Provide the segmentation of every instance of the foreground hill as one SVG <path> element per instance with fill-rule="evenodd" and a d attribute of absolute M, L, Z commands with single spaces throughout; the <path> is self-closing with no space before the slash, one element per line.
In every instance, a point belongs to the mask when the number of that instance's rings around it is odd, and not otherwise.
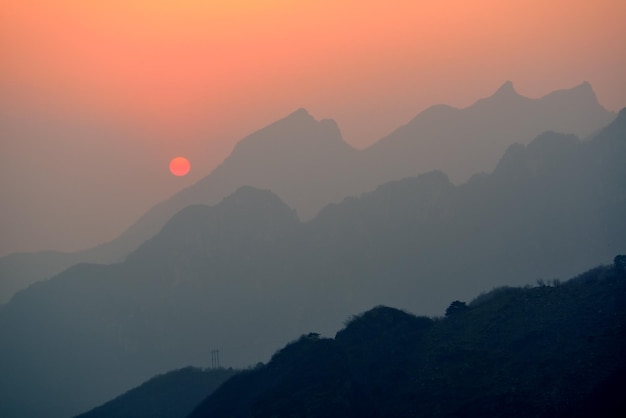
<path fill-rule="evenodd" d="M 571 89 L 557 91 L 538 99 L 526 98 L 516 93 L 511 83 L 507 82 L 493 95 L 463 109 L 440 105 L 428 109 L 366 150 L 357 151 L 345 143 L 335 122 L 331 120 L 316 121 L 303 108 L 241 140 L 228 158 L 209 175 L 195 184 L 153 207 L 123 234 L 113 241 L 88 250 L 75 253 L 18 254 L 0 258 L 0 303 L 5 302 L 17 291 L 35 281 L 47 278 L 78 262 L 107 263 L 121 261 L 147 239 L 155 235 L 176 212 L 192 204 L 216 204 L 243 185 L 271 190 L 296 211 L 301 220 L 311 220 L 326 204 L 340 202 L 345 196 L 357 196 L 387 182 L 435 170 L 442 170 L 456 183 L 463 182 L 476 172 L 490 172 L 508 146 L 514 143 L 526 144 L 546 130 L 573 134 L 585 138 L 608 124 L 615 116 L 600 106 L 590 85 L 585 83 Z"/>
<path fill-rule="evenodd" d="M 461 302 L 451 304 L 444 319 L 417 317 L 392 308 L 378 307 L 354 318 L 333 339 L 319 338 L 318 334 L 306 335 L 277 352 L 268 364 L 233 377 L 202 402 L 188 418 L 229 417 L 235 418 L 304 416 L 311 417 L 457 417 L 461 416 L 520 417 L 624 416 L 626 410 L 622 398 L 626 362 L 626 269 L 617 265 L 610 267 L 599 267 L 565 283 L 522 288 L 499 288 L 476 299 L 468 306 Z"/>
<path fill-rule="evenodd" d="M 231 369 L 202 370 L 196 368 L 188 367 L 161 375 L 155 377 L 135 388 L 104 404 L 75 418 L 185 418 L 200 401 L 210 394 L 225 381 L 237 373 Z"/>
<path fill-rule="evenodd" d="M 463 186 L 455 186 L 440 171 L 383 185 L 375 191 L 328 207 L 310 222 L 301 223 L 292 209 L 271 192 L 243 187 L 216 206 L 189 205 L 170 220 L 160 232 L 121 263 L 110 265 L 82 264 L 20 293 L 0 310 L 0 356 L 4 365 L 0 379 L 0 415 L 5 417 L 68 416 L 90 409 L 156 374 L 188 365 L 206 366 L 210 349 L 219 348 L 226 366 L 243 367 L 267 359 L 271 353 L 303 329 L 315 329 L 326 336 L 336 333 L 338 324 L 348 316 L 382 304 L 433 315 L 441 314 L 451 299 L 466 300 L 487 287 L 524 284 L 539 277 L 567 277 L 626 251 L 626 111 L 592 140 L 583 142 L 572 136 L 546 132 L 527 146 L 511 146 L 491 175 L 477 176 Z"/>

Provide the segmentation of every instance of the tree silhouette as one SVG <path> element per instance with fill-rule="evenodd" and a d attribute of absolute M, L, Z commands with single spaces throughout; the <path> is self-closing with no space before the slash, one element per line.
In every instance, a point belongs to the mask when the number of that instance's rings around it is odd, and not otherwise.
<path fill-rule="evenodd" d="M 453 301 L 446 310 L 445 315 L 447 317 L 448 317 L 459 314 L 467 310 L 468 308 L 466 303 L 456 300 L 458 301 Z"/>
<path fill-rule="evenodd" d="M 620 272 L 622 272 L 626 271 L 626 255 L 616 255 L 614 259 L 614 265 L 616 269 Z"/>

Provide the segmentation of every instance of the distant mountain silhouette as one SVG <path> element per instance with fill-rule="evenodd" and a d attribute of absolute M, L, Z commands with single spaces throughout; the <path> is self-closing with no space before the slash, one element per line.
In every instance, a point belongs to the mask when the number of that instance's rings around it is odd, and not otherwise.
<path fill-rule="evenodd" d="M 77 262 L 107 263 L 120 261 L 159 230 L 176 212 L 191 204 L 216 204 L 243 185 L 271 190 L 296 211 L 301 219 L 309 220 L 329 203 L 336 203 L 347 197 L 371 191 L 381 184 L 435 170 L 442 170 L 456 183 L 463 182 L 476 172 L 490 172 L 508 146 L 514 143 L 526 144 L 545 130 L 575 134 L 583 138 L 607 125 L 615 115 L 599 105 L 590 84 L 584 83 L 571 89 L 554 92 L 539 99 L 528 99 L 516 93 L 511 82 L 507 82 L 493 95 L 463 109 L 440 105 L 431 107 L 366 150 L 357 151 L 345 143 L 335 122 L 331 120 L 317 121 L 302 109 L 244 138 L 235 148 L 230 156 L 207 177 L 152 208 L 116 240 L 91 249 L 75 253 L 46 253 L 11 255 L 0 259 L 0 303 L 7 301 L 13 293 L 35 281 L 51 277 Z"/>
<path fill-rule="evenodd" d="M 229 157 L 208 176 L 191 187 L 183 190 L 167 200 L 156 205 L 118 238 L 110 242 L 88 250 L 71 253 L 47 252 L 43 253 L 15 254 L 0 258 L 0 303 L 5 302 L 17 291 L 36 281 L 50 277 L 79 262 L 111 263 L 121 261 L 141 244 L 156 234 L 172 216 L 185 207 L 194 204 L 216 204 L 242 186 L 252 186 L 263 189 L 272 189 L 294 208 L 298 208 L 300 216 L 310 217 L 322 206 L 331 201 L 338 201 L 349 193 L 349 188 L 344 184 L 358 152 L 344 142 L 334 121 L 328 120 L 317 121 L 302 108 L 288 116 L 250 135 L 239 142 Z"/>
<path fill-rule="evenodd" d="M 374 191 L 324 208 L 312 221 L 301 223 L 292 210 L 273 193 L 244 186 L 214 207 L 196 205 L 185 208 L 123 262 L 111 265 L 81 264 L 21 292 L 0 309 L 0 356 L 6 364 L 0 377 L 0 416 L 70 416 L 99 404 L 157 374 L 190 364 L 205 365 L 210 348 L 221 348 L 225 365 L 242 367 L 263 360 L 294 335 L 311 328 L 330 336 L 344 318 L 380 304 L 432 315 L 441 314 L 451 299 L 466 300 L 484 289 L 505 285 L 520 285 L 538 278 L 568 277 L 626 251 L 626 164 L 626 108 L 616 120 L 591 140 L 583 142 L 570 135 L 545 133 L 528 145 L 511 145 L 492 174 L 476 176 L 462 186 L 454 186 L 443 173 L 435 172 L 383 185 Z"/>
<path fill-rule="evenodd" d="M 419 318 L 389 307 L 377 307 L 354 318 L 333 339 L 319 338 L 317 334 L 305 335 L 278 351 L 268 364 L 234 377 L 213 392 L 188 418 L 222 417 L 236 418 L 290 416 L 359 418 L 424 416 L 433 417 L 523 417 L 540 416 L 563 417 L 593 416 L 620 417 L 626 412 L 618 384 L 624 383 L 626 332 L 626 272 L 615 267 L 600 267 L 565 283 L 529 288 L 500 288 L 478 298 L 468 305 L 458 301 L 450 305 L 460 307 L 442 319 Z"/>
<path fill-rule="evenodd" d="M 490 97 L 483 99 L 464 109 L 441 105 L 434 106 L 421 113 L 408 123 L 363 151 L 373 170 L 384 167 L 385 181 L 395 180 L 432 170 L 440 170 L 446 173 L 455 184 L 461 183 L 477 172 L 491 172 L 502 154 L 508 146 L 514 143 L 526 144 L 539 134 L 548 130 L 563 133 L 569 133 L 585 138 L 610 122 L 613 116 L 598 104 L 591 85 L 587 82 L 568 90 L 557 91 L 538 99 L 531 99 L 518 95 L 510 81 L 505 83 Z"/>
<path fill-rule="evenodd" d="M 135 388 L 92 410 L 77 416 L 77 418 L 185 418 L 204 398 L 210 394 L 225 381 L 236 373 L 231 369 L 202 370 L 196 368 L 189 367 L 160 375 L 155 377 Z"/>

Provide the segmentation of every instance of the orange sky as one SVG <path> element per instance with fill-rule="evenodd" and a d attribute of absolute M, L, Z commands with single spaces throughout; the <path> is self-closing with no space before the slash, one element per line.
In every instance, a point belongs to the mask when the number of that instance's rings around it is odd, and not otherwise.
<path fill-rule="evenodd" d="M 622 0 L 309 0 L 217 1 L 201 0 L 0 0 L 0 109 L 12 125 L 2 143 L 2 194 L 13 193 L 0 222 L 35 226 L 27 241 L 12 229 L 12 243 L 0 243 L 0 253 L 57 244 L 59 248 L 73 249 L 113 237 L 151 205 L 210 172 L 241 137 L 303 106 L 318 118 L 337 119 L 347 141 L 358 147 L 367 146 L 430 105 L 441 102 L 462 107 L 494 92 L 505 80 L 512 80 L 520 94 L 536 97 L 589 80 L 603 105 L 614 111 L 626 106 L 626 2 Z M 167 167 L 170 157 L 186 154 L 194 166 L 189 178 L 171 180 Z M 45 225 L 53 219 L 69 228 L 82 222 L 93 238 L 61 238 L 57 229 Z M 101 232 L 87 213 L 106 203 L 112 215 Z M 107 140 L 75 135 L 76 125 L 109 133 Z M 101 184 L 101 197 L 89 195 L 89 182 Z M 77 190 L 93 203 L 75 203 Z M 46 215 L 38 202 L 45 201 L 54 213 Z M 72 222 L 63 220 L 69 205 L 74 213 Z M 80 156 L 92 151 L 101 157 L 89 159 Z M 65 157 L 56 157 L 55 149 L 66 149 Z M 81 178 L 69 167 L 81 167 Z M 43 218 L 40 225 L 27 216 Z M 61 158 L 70 158 L 62 164 L 53 164 Z M 142 187 L 142 199 L 133 198 Z M 20 169 L 29 175 L 14 176 Z M 45 132 L 33 132 L 38 125 Z"/>

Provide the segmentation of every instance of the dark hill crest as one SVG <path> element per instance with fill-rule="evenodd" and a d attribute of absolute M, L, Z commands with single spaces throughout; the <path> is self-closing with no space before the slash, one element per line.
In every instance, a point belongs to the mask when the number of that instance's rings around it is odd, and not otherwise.
<path fill-rule="evenodd" d="M 619 388 L 611 386 L 624 381 L 626 336 L 622 331 L 626 325 L 626 274 L 615 267 L 602 266 L 586 273 L 587 279 L 534 287 L 503 289 L 491 292 L 465 307 L 462 313 L 436 320 L 416 317 L 389 307 L 380 306 L 364 313 L 350 322 L 333 340 L 303 337 L 278 351 L 269 363 L 228 381 L 199 405 L 189 418 L 206 418 L 216 416 L 257 417 L 289 416 L 332 417 L 372 417 L 429 416 L 433 417 L 490 416 L 494 417 L 525 416 L 581 417 L 590 415 L 618 416 L 626 411 Z"/>

